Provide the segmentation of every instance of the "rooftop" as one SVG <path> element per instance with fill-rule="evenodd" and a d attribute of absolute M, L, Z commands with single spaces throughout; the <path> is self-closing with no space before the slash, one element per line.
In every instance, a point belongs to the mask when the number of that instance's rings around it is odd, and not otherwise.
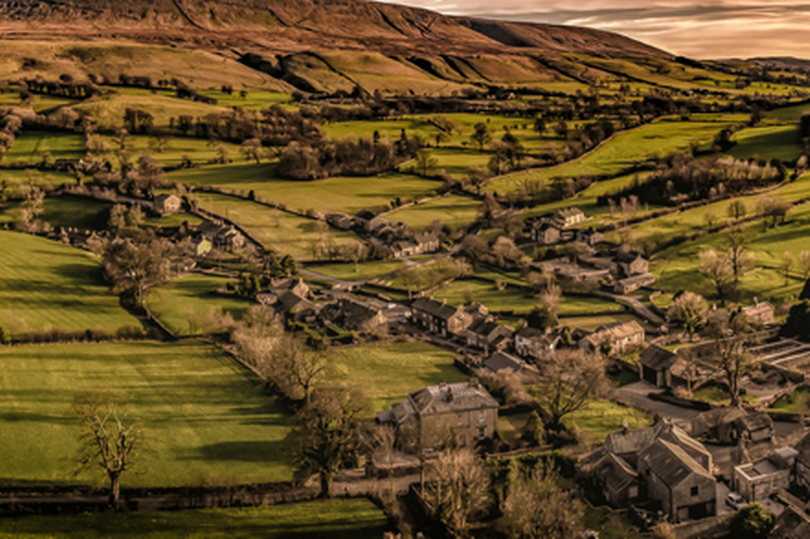
<path fill-rule="evenodd" d="M 430 386 L 408 394 L 409 400 L 419 415 L 466 411 L 488 408 L 498 408 L 498 402 L 479 384 L 471 382 L 468 383 L 441 384 L 436 386 Z"/>

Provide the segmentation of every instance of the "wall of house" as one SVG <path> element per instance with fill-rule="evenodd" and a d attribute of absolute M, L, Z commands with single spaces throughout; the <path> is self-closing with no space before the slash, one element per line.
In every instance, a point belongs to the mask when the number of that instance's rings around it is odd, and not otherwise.
<path fill-rule="evenodd" d="M 483 428 L 483 438 L 493 438 L 497 427 L 497 408 L 471 410 L 451 413 L 420 415 L 420 434 L 423 446 L 435 448 L 447 442 L 448 435 L 454 437 L 461 443 L 471 445 L 481 438 L 480 433 Z"/>
<path fill-rule="evenodd" d="M 705 516 L 713 516 L 716 512 L 716 481 L 712 478 L 696 474 L 692 474 L 672 489 L 672 514 L 678 523 L 689 519 L 689 508 L 694 507 L 703 506 L 706 511 Z M 692 495 L 691 490 L 696 486 L 698 490 L 696 495 Z"/>
<path fill-rule="evenodd" d="M 734 473 L 735 484 L 738 492 L 749 502 L 766 499 L 781 488 L 789 489 L 791 481 L 791 475 L 790 470 L 780 470 L 771 474 L 749 477 L 746 472 L 750 473 L 753 469 L 752 464 L 744 467 L 735 468 Z"/>

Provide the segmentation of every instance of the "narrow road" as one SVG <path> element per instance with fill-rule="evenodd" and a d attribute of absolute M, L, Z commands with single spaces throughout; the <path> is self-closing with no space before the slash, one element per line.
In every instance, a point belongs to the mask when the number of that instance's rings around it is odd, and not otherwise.
<path fill-rule="evenodd" d="M 616 295 L 604 292 L 597 292 L 594 294 L 618 303 L 627 305 L 640 317 L 646 320 L 656 327 L 660 327 L 666 323 L 665 319 L 654 313 L 641 302 L 637 296 L 626 296 Z"/>

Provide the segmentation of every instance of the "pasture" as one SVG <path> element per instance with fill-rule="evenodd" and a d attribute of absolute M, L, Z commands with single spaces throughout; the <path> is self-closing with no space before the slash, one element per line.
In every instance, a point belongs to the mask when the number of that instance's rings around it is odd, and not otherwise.
<path fill-rule="evenodd" d="M 198 198 L 200 207 L 237 222 L 260 241 L 265 247 L 283 254 L 289 254 L 297 260 L 315 260 L 319 249 L 331 245 L 345 245 L 358 240 L 357 236 L 350 232 L 331 229 L 323 222 L 302 217 L 231 196 L 207 193 L 199 193 Z"/>
<path fill-rule="evenodd" d="M 768 161 L 775 159 L 786 162 L 793 162 L 801 156 L 802 150 L 800 143 L 798 127 L 794 125 L 782 126 L 776 126 L 756 127 L 743 130 L 735 134 L 733 138 L 738 144 L 727 153 L 738 159 L 744 159 L 755 158 Z"/>
<path fill-rule="evenodd" d="M 425 342 L 401 342 L 399 343 L 365 346 L 343 349 L 330 353 L 331 369 L 329 376 L 330 382 L 343 383 L 360 387 L 371 400 L 374 413 L 388 410 L 391 403 L 407 400 L 407 393 L 443 382 L 451 383 L 467 381 L 469 377 L 452 365 L 456 354 Z"/>
<path fill-rule="evenodd" d="M 73 133 L 63 133 L 26 131 L 18 135 L 5 157 L 8 162 L 15 163 L 21 162 L 31 164 L 37 164 L 41 162 L 46 151 L 50 153 L 52 160 L 59 159 L 80 159 L 86 154 L 84 140 L 81 135 Z"/>
<path fill-rule="evenodd" d="M 133 162 L 137 162 L 137 157 L 143 154 L 147 154 L 154 158 L 164 167 L 177 167 L 186 157 L 195 165 L 199 166 L 215 163 L 218 157 L 217 146 L 223 146 L 232 160 L 239 162 L 244 160 L 239 150 L 239 146 L 234 144 L 219 141 L 214 144 L 206 140 L 178 136 L 168 138 L 161 153 L 154 140 L 151 136 L 128 136 L 127 143 L 128 149 L 134 156 Z M 117 148 L 111 137 L 102 137 L 110 146 L 113 152 Z M 103 156 L 112 162 L 115 168 L 119 167 L 112 153 Z"/>
<path fill-rule="evenodd" d="M 68 331 L 102 328 L 112 333 L 122 326 L 140 325 L 137 320 L 120 307 L 118 297 L 113 294 L 103 279 L 101 266 L 95 257 L 83 251 L 43 238 L 6 231 L 0 231 L 0 326 L 7 336 L 32 331 L 41 331 L 50 328 L 60 328 Z"/>
<path fill-rule="evenodd" d="M 475 199 L 452 194 L 430 200 L 426 202 L 395 210 L 385 216 L 395 222 L 402 222 L 408 225 L 413 231 L 420 231 L 429 227 L 437 220 L 454 231 L 468 226 L 475 221 L 481 202 Z"/>
<path fill-rule="evenodd" d="M 122 487 L 190 486 L 224 482 L 252 483 L 289 480 L 291 475 L 282 458 L 282 439 L 286 436 L 288 416 L 281 404 L 266 394 L 261 381 L 217 348 L 194 341 L 171 343 L 143 342 L 135 343 L 31 346 L 0 349 L 0 391 L 3 413 L 0 417 L 0 454 L 0 477 L 5 486 L 61 484 L 85 484 L 102 486 L 105 478 L 96 467 L 73 478 L 74 458 L 78 448 L 79 423 L 69 410 L 76 394 L 87 391 L 110 390 L 126 392 L 130 397 L 128 417 L 138 422 L 144 434 L 144 445 L 133 471 L 122 478 Z"/>
<path fill-rule="evenodd" d="M 342 212 L 353 215 L 362 210 L 386 208 L 398 199 L 405 201 L 428 196 L 442 186 L 437 180 L 427 180 L 413 175 L 394 173 L 380 176 L 331 178 L 313 181 L 296 181 L 280 179 L 277 174 L 275 164 L 237 164 L 213 166 L 197 169 L 181 170 L 167 174 L 169 181 L 195 185 L 217 185 L 224 188 L 246 193 L 253 190 L 257 197 L 303 211 L 310 209 L 328 212 Z"/>
<path fill-rule="evenodd" d="M 21 537 L 31 538 L 46 537 L 53 539 L 98 539 L 112 536 L 128 538 L 164 539 L 186 537 L 201 537 L 226 539 L 263 537 L 269 539 L 353 539 L 382 537 L 389 526 L 385 514 L 368 499 L 338 499 L 248 508 L 149 512 L 98 512 L 75 515 L 34 516 L 0 519 L 0 538 Z"/>
<path fill-rule="evenodd" d="M 656 157 L 663 157 L 671 153 L 689 148 L 692 143 L 704 146 L 712 142 L 717 133 L 727 125 L 723 123 L 678 121 L 663 119 L 616 135 L 613 139 L 604 143 L 597 149 L 573 161 L 557 166 L 523 171 L 496 178 L 489 182 L 486 187 L 489 191 L 504 193 L 518 189 L 521 184 L 528 181 L 537 180 L 545 184 L 554 177 L 574 178 L 584 175 L 594 176 L 616 174 L 632 166 L 641 164 Z"/>
<path fill-rule="evenodd" d="M 240 320 L 253 303 L 250 299 L 216 294 L 217 290 L 225 289 L 229 279 L 205 275 L 193 274 L 175 280 L 163 286 L 153 289 L 148 293 L 147 300 L 151 312 L 176 335 L 190 336 L 206 328 L 199 327 L 198 318 L 208 312 L 216 312 L 218 308 L 224 313 L 230 314 L 235 321 Z"/>
<path fill-rule="evenodd" d="M 363 262 L 356 265 L 350 263 L 336 264 L 316 264 L 308 265 L 307 269 L 322 275 L 348 281 L 358 281 L 371 279 L 380 276 L 399 270 L 405 267 L 405 262 L 400 260 L 380 260 Z"/>

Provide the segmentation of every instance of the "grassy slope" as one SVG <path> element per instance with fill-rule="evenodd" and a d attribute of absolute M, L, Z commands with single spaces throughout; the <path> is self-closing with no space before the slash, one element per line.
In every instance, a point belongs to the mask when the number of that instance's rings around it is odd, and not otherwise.
<path fill-rule="evenodd" d="M 340 245 L 356 241 L 357 237 L 352 233 L 329 228 L 322 235 L 318 230 L 318 221 L 287 213 L 255 203 L 224 195 L 214 194 L 199 194 L 200 208 L 213 211 L 237 222 L 252 234 L 266 247 L 284 254 L 289 254 L 295 258 L 309 260 L 313 259 L 312 245 L 332 241 Z"/>
<path fill-rule="evenodd" d="M 704 144 L 712 141 L 716 134 L 728 124 L 713 122 L 688 122 L 660 120 L 653 123 L 620 134 L 596 150 L 577 160 L 554 167 L 524 171 L 497 178 L 486 186 L 489 190 L 501 193 L 516 189 L 521 183 L 530 180 L 539 180 L 545 183 L 557 176 L 571 178 L 583 175 L 593 175 L 614 174 L 630 166 L 641 163 L 655 156 L 664 156 L 680 149 L 688 148 L 691 143 L 699 143 Z"/>
<path fill-rule="evenodd" d="M 227 538 L 243 538 L 264 537 L 270 539 L 351 539 L 381 537 L 388 528 L 388 522 L 383 512 L 367 499 L 337 499 L 326 501 L 319 501 L 240 509 L 223 509 L 170 512 L 100 512 L 78 515 L 40 516 L 19 517 L 0 521 L 0 538 L 13 537 L 85 538 L 90 539 L 107 537 L 158 538 L 190 537 Z"/>
<path fill-rule="evenodd" d="M 178 279 L 162 287 L 150 291 L 147 300 L 150 308 L 175 335 L 188 335 L 190 330 L 186 312 L 191 309 L 196 313 L 203 313 L 213 308 L 221 308 L 223 312 L 230 313 L 236 321 L 240 320 L 252 303 L 249 299 L 216 295 L 215 291 L 227 285 L 228 279 L 196 274 Z"/>
<path fill-rule="evenodd" d="M 129 150 L 135 157 L 134 161 L 137 161 L 137 156 L 147 153 L 157 160 L 164 167 L 178 165 L 186 155 L 197 165 L 204 165 L 218 157 L 216 147 L 206 140 L 182 137 L 170 138 L 163 152 L 159 152 L 151 147 L 152 139 L 146 136 L 131 136 L 129 140 Z M 230 160 L 242 160 L 238 145 L 217 141 L 216 146 L 223 145 L 228 152 Z M 115 157 L 111 155 L 106 157 L 118 168 Z M 111 147 L 115 150 L 116 146 L 109 137 L 105 137 Z"/>
<path fill-rule="evenodd" d="M 202 185 L 212 184 L 239 191 L 254 190 L 256 194 L 292 209 L 306 210 L 312 208 L 322 211 L 343 212 L 354 214 L 365 208 L 373 209 L 389 203 L 399 197 L 403 200 L 426 196 L 441 186 L 439 182 L 402 174 L 353 178 L 333 178 L 309 182 L 283 180 L 276 175 L 276 164 L 236 164 L 173 172 L 168 175 L 169 180 Z"/>
<path fill-rule="evenodd" d="M 13 145 L 6 154 L 6 162 L 16 162 L 37 163 L 41 161 L 43 153 L 47 147 L 54 159 L 79 159 L 85 155 L 84 139 L 81 135 L 71 133 L 23 132 L 17 136 Z"/>
<path fill-rule="evenodd" d="M 0 276 L 0 327 L 7 331 L 41 330 L 49 326 L 70 330 L 94 329 L 99 327 L 112 331 L 127 325 L 138 325 L 137 320 L 124 311 L 119 305 L 118 298 L 112 294 L 102 279 L 100 264 L 92 256 L 84 252 L 50 240 L 0 230 Z"/>
<path fill-rule="evenodd" d="M 123 478 L 123 486 L 179 486 L 201 483 L 206 480 L 232 478 L 244 483 L 290 479 L 290 472 L 282 462 L 282 440 L 286 432 L 287 416 L 280 404 L 264 393 L 260 381 L 216 348 L 191 341 L 167 344 L 149 342 L 124 344 L 56 345 L 8 348 L 0 351 L 0 392 L 3 396 L 0 445 L 0 481 L 4 484 L 82 483 L 99 484 L 102 480 L 96 468 L 72 479 L 73 458 L 77 450 L 78 424 L 68 410 L 77 392 L 109 389 L 127 391 L 132 397 L 129 416 L 142 424 L 147 452 L 141 454 L 140 474 L 131 473 Z"/>
<path fill-rule="evenodd" d="M 325 275 L 339 279 L 353 281 L 366 280 L 398 270 L 405 266 L 405 262 L 398 260 L 384 260 L 380 261 L 371 261 L 358 264 L 356 268 L 354 264 L 349 263 L 345 264 L 328 264 L 307 266 L 309 270 Z"/>
<path fill-rule="evenodd" d="M 434 199 L 422 204 L 396 210 L 385 216 L 394 222 L 404 222 L 413 230 L 422 230 L 432 225 L 435 220 L 440 220 L 443 225 L 447 225 L 454 230 L 468 226 L 476 219 L 478 208 L 481 204 L 478 200 L 451 194 L 447 196 Z"/>
<path fill-rule="evenodd" d="M 332 381 L 351 384 L 362 388 L 370 398 L 375 412 L 387 410 L 390 404 L 407 399 L 407 393 L 432 385 L 444 382 L 452 383 L 465 381 L 469 378 L 453 366 L 455 354 L 425 342 L 410 342 L 359 347 L 341 350 L 332 354 L 333 368 Z"/>
<path fill-rule="evenodd" d="M 100 127 L 107 129 L 119 128 L 123 126 L 123 117 L 127 108 L 136 108 L 152 114 L 155 126 L 168 127 L 171 117 L 186 115 L 198 117 L 214 113 L 224 113 L 227 109 L 223 107 L 211 105 L 155 94 L 137 94 L 130 92 L 124 92 L 110 91 L 82 102 L 72 107 L 78 111 L 92 114 Z"/>

